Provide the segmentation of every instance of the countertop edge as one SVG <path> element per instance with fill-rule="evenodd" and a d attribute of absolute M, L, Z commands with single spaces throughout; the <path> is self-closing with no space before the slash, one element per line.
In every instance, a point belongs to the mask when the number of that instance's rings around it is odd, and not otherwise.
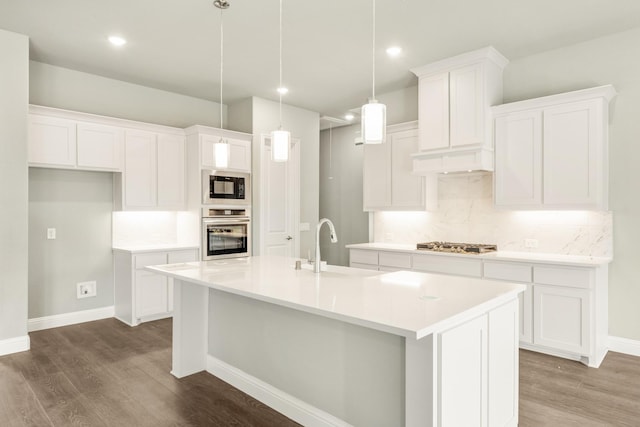
<path fill-rule="evenodd" d="M 612 262 L 614 258 L 608 257 L 595 257 L 575 255 L 554 254 L 546 253 L 534 253 L 503 251 L 490 252 L 481 254 L 465 254 L 419 250 L 412 245 L 391 244 L 379 243 L 360 243 L 344 245 L 348 249 L 355 249 L 410 253 L 415 254 L 454 257 L 458 257 L 468 259 L 478 259 L 501 262 L 521 262 L 536 264 L 561 265 L 573 266 L 594 267 L 608 264 Z"/>
<path fill-rule="evenodd" d="M 159 252 L 179 250 L 199 250 L 199 246 L 195 245 L 174 245 L 142 246 L 137 246 L 133 245 L 131 246 L 113 246 L 111 251 L 125 252 L 133 254 L 136 253 L 142 253 Z"/>

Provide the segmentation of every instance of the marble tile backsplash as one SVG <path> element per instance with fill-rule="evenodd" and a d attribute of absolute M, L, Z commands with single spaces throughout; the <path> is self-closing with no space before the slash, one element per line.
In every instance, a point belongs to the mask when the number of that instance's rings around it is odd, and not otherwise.
<path fill-rule="evenodd" d="M 438 184 L 438 210 L 433 212 L 375 212 L 374 217 L 374 242 L 414 244 L 418 242 L 443 241 L 498 244 L 498 250 L 609 257 L 613 256 L 612 229 L 612 213 L 589 211 L 517 211 L 496 209 L 493 204 L 492 191 L 492 173 L 473 173 L 469 174 L 441 175 Z M 525 238 L 538 240 L 538 248 L 525 248 Z"/>

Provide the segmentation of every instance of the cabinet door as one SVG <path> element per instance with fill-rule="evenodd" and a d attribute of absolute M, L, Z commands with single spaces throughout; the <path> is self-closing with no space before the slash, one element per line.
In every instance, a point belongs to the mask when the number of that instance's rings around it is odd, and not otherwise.
<path fill-rule="evenodd" d="M 246 172 L 251 172 L 251 143 L 247 141 L 228 139 L 229 147 L 229 169 L 231 169 Z"/>
<path fill-rule="evenodd" d="M 540 111 L 528 111 L 520 113 L 515 113 L 499 117 L 495 121 L 495 204 L 503 206 L 533 206 L 540 205 L 542 201 L 542 115 Z"/>
<path fill-rule="evenodd" d="M 136 304 L 135 318 L 141 318 L 168 312 L 168 300 L 167 277 L 142 270 L 141 270 L 135 272 Z"/>
<path fill-rule="evenodd" d="M 74 121 L 40 116 L 36 115 L 30 115 L 28 125 L 28 163 L 33 164 L 68 166 L 75 167 L 76 161 L 76 124 Z"/>
<path fill-rule="evenodd" d="M 394 208 L 417 208 L 424 207 L 425 192 L 423 176 L 412 175 L 413 165 L 411 155 L 419 150 L 418 135 L 418 129 L 405 131 L 389 134 L 387 143 L 391 142 L 391 203 Z"/>
<path fill-rule="evenodd" d="M 484 315 L 440 334 L 438 346 L 438 370 L 440 377 L 438 382 L 439 410 L 440 426 L 487 426 L 487 420 L 487 316 Z"/>
<path fill-rule="evenodd" d="M 488 426 L 516 426 L 518 422 L 518 384 L 519 380 L 518 325 L 517 305 L 515 300 L 489 312 L 488 317 L 488 404 Z"/>
<path fill-rule="evenodd" d="M 162 208 L 184 209 L 185 201 L 185 151 L 184 138 L 178 135 L 164 134 L 158 134 L 157 147 L 157 206 Z"/>
<path fill-rule="evenodd" d="M 157 187 L 156 133 L 137 131 L 127 131 L 125 145 L 125 168 L 124 175 L 125 197 L 125 205 L 131 207 L 155 207 L 157 199 L 156 191 Z"/>
<path fill-rule="evenodd" d="M 450 143 L 451 147 L 482 143 L 484 139 L 484 103 L 483 68 L 482 63 L 456 69 L 450 72 Z"/>
<path fill-rule="evenodd" d="M 124 130 L 111 126 L 96 125 L 83 123 L 77 124 L 77 165 L 81 167 L 96 168 L 117 171 L 122 171 L 122 161 L 124 138 Z"/>
<path fill-rule="evenodd" d="M 589 354 L 590 291 L 583 289 L 549 286 L 535 284 L 533 291 L 534 344 L 584 355 Z"/>
<path fill-rule="evenodd" d="M 525 284 L 526 288 L 525 292 L 519 294 L 519 341 L 525 343 L 529 344 L 533 343 L 533 286 L 530 284 Z"/>
<path fill-rule="evenodd" d="M 591 101 L 566 104 L 544 110 L 544 158 L 544 188 L 543 201 L 545 205 L 555 205 L 565 207 L 596 207 L 602 198 L 603 166 L 604 160 L 602 126 L 602 109 L 600 100 Z"/>
<path fill-rule="evenodd" d="M 390 160 L 391 148 L 391 144 L 385 143 L 386 144 L 368 145 L 364 145 L 363 180 L 363 208 L 365 211 L 377 208 L 383 208 L 391 206 L 391 173 L 390 168 L 391 164 Z"/>
<path fill-rule="evenodd" d="M 449 148 L 449 73 L 443 73 L 438 75 L 430 77 L 420 78 L 419 83 L 419 116 L 420 150 L 429 150 Z"/>
<path fill-rule="evenodd" d="M 204 169 L 214 169 L 215 165 L 214 158 L 214 145 L 220 138 L 215 136 L 209 135 L 200 135 L 200 144 L 201 166 Z"/>

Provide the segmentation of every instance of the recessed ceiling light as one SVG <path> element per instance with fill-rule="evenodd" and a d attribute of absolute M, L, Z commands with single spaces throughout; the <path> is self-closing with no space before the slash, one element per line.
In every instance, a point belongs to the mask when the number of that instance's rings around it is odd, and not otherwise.
<path fill-rule="evenodd" d="M 343 117 L 348 121 L 350 121 L 354 119 L 354 115 L 350 113 L 348 114 L 347 114 Z"/>
<path fill-rule="evenodd" d="M 277 87 L 277 92 L 282 95 L 284 95 L 288 93 L 288 88 L 284 87 L 279 87 L 278 89 Z"/>
<path fill-rule="evenodd" d="M 108 39 L 111 44 L 115 46 L 122 46 L 126 44 L 127 42 L 127 40 L 119 36 L 109 36 Z"/>
<path fill-rule="evenodd" d="M 395 57 L 399 56 L 402 52 L 402 48 L 397 46 L 393 46 L 388 48 L 387 47 L 386 53 L 391 57 Z"/>

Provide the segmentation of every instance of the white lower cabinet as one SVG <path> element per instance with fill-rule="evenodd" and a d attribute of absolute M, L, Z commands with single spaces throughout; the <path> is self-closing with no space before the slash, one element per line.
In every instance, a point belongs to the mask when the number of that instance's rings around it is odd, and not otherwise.
<path fill-rule="evenodd" d="M 173 309 L 173 284 L 171 279 L 145 270 L 145 266 L 195 261 L 198 259 L 198 249 L 180 249 L 164 251 L 144 252 L 134 252 L 123 250 L 114 250 L 115 305 L 115 317 L 131 326 L 135 326 L 142 322 L 171 316 Z"/>
<path fill-rule="evenodd" d="M 522 348 L 578 360 L 591 367 L 598 367 L 607 353 L 608 345 L 608 265 L 565 266 L 539 262 L 499 261 L 454 255 L 431 254 L 350 248 L 350 266 L 382 271 L 407 270 L 447 274 L 513 282 L 525 285 L 526 289 L 519 297 L 519 318 L 518 339 Z"/>
<path fill-rule="evenodd" d="M 439 419 L 438 425 L 445 426 L 487 426 L 486 416 L 487 394 L 485 390 L 487 379 L 488 368 L 486 364 L 487 358 L 487 315 L 477 318 L 440 334 L 438 343 L 439 355 L 439 368 L 438 395 L 440 396 Z M 462 412 L 459 408 L 466 408 Z"/>
<path fill-rule="evenodd" d="M 535 285 L 533 291 L 533 305 L 534 333 L 533 342 L 538 345 L 578 354 L 588 354 L 590 346 L 590 291 L 585 289 L 542 285 Z"/>
<path fill-rule="evenodd" d="M 514 300 L 484 315 L 455 327 L 438 335 L 438 389 L 439 401 L 437 426 L 515 426 L 518 422 L 518 393 L 519 361 L 517 349 L 517 304 Z"/>

